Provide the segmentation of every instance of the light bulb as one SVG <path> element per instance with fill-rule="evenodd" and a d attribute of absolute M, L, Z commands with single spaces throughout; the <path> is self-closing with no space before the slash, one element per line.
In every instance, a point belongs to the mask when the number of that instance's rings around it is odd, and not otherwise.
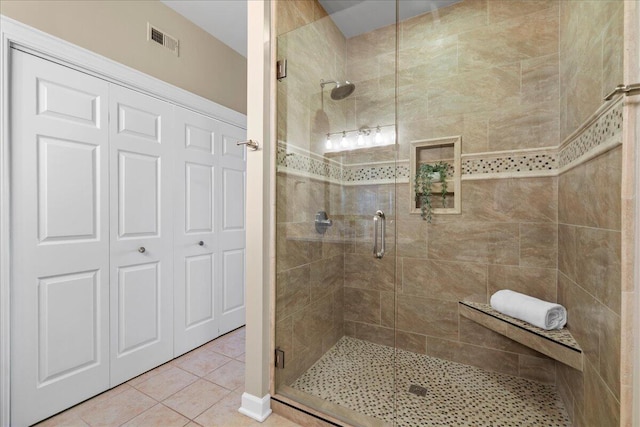
<path fill-rule="evenodd" d="M 382 142 L 382 136 L 380 126 L 377 126 L 376 130 L 375 139 L 375 143 L 377 144 L 381 144 Z"/>
<path fill-rule="evenodd" d="M 327 135 L 325 146 L 326 149 L 332 149 L 332 143 L 329 132 Z"/>
<path fill-rule="evenodd" d="M 346 148 L 348 146 L 348 142 L 346 136 L 346 131 L 343 131 L 343 134 L 341 140 L 341 147 Z"/>

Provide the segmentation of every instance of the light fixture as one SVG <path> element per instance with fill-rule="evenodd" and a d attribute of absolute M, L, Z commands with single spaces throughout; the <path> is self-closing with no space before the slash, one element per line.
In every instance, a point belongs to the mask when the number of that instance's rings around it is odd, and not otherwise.
<path fill-rule="evenodd" d="M 375 145 L 383 146 L 396 143 L 395 125 L 379 125 L 373 128 L 364 125 L 358 129 L 345 130 L 334 132 L 330 132 L 326 134 L 325 149 L 332 151 L 356 150 Z M 391 128 L 390 133 L 385 128 Z M 340 140 L 334 139 L 340 136 Z M 375 135 L 372 134 L 375 128 Z M 383 127 L 385 131 L 383 134 Z"/>
<path fill-rule="evenodd" d="M 376 130 L 375 139 L 375 143 L 377 144 L 381 144 L 382 142 L 382 136 L 380 126 L 377 126 Z"/>
<path fill-rule="evenodd" d="M 330 133 L 327 133 L 327 136 L 325 144 L 325 148 L 328 149 L 332 149 L 332 143 Z"/>

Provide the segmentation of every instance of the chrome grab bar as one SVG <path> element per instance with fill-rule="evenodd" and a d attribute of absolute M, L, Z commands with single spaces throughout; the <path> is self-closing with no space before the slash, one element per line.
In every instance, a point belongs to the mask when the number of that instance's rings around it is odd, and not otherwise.
<path fill-rule="evenodd" d="M 386 218 L 384 212 L 380 210 L 377 210 L 373 218 L 374 224 L 374 244 L 373 253 L 376 258 L 380 259 L 384 256 L 385 252 L 385 245 L 386 223 Z M 378 252 L 378 222 L 381 222 L 381 247 Z"/>

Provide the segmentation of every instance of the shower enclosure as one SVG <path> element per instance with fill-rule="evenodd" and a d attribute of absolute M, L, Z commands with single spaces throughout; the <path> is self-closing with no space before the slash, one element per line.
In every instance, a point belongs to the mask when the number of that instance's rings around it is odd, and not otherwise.
<path fill-rule="evenodd" d="M 622 81 L 622 1 L 514 1 L 484 0 L 417 1 L 277 1 L 276 3 L 277 59 L 283 72 L 277 82 L 275 380 L 276 398 L 327 416 L 335 421 L 355 425 L 490 425 L 502 419 L 521 425 L 571 425 L 572 420 L 613 426 L 620 410 L 620 172 L 620 99 L 602 102 L 603 95 Z M 459 302 L 486 304 L 494 291 L 507 288 L 566 305 L 572 333 L 585 352 L 584 370 L 574 369 L 462 316 Z M 447 163 L 445 192 L 435 178 L 430 222 L 422 219 L 420 189 L 413 180 L 421 166 Z M 610 413 L 601 414 L 587 403 L 596 397 L 606 399 Z"/>

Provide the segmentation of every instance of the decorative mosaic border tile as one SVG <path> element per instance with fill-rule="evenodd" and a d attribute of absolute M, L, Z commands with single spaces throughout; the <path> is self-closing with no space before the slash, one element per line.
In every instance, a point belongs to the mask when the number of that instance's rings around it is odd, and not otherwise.
<path fill-rule="evenodd" d="M 291 145 L 287 147 L 284 143 L 279 142 L 277 147 L 276 158 L 277 171 L 303 175 L 309 177 L 341 184 L 343 180 L 342 164 L 303 150 Z"/>
<path fill-rule="evenodd" d="M 536 150 L 530 149 L 496 153 L 462 154 L 461 179 L 475 179 L 490 175 L 499 178 L 504 177 L 531 176 L 538 173 L 542 176 L 554 175 L 567 166 L 586 160 L 591 152 L 610 143 L 613 139 L 621 134 L 623 117 L 622 112 L 622 100 L 613 105 L 605 107 L 586 122 L 584 127 L 573 134 L 561 146 L 543 148 Z M 401 160 L 395 166 L 393 162 L 366 164 L 343 164 L 316 154 L 279 142 L 277 153 L 277 170 L 302 175 L 345 185 L 408 183 L 410 171 L 408 160 Z"/>
<path fill-rule="evenodd" d="M 405 160 L 396 163 L 392 162 L 378 163 L 367 165 L 362 164 L 350 165 L 343 165 L 342 184 L 347 185 L 372 184 L 383 183 L 408 182 L 410 173 L 409 163 Z"/>
<path fill-rule="evenodd" d="M 462 175 L 468 175 L 503 173 L 514 173 L 536 171 L 546 171 L 558 169 L 557 153 L 552 153 L 546 152 L 519 154 L 516 152 L 499 156 L 478 158 L 466 158 L 463 154 L 462 165 Z"/>
<path fill-rule="evenodd" d="M 558 167 L 562 168 L 574 162 L 587 154 L 594 149 L 608 141 L 622 132 L 623 118 L 622 112 L 623 106 L 622 100 L 611 108 L 607 109 L 588 126 L 579 133 L 575 135 L 559 149 L 559 163 Z"/>

